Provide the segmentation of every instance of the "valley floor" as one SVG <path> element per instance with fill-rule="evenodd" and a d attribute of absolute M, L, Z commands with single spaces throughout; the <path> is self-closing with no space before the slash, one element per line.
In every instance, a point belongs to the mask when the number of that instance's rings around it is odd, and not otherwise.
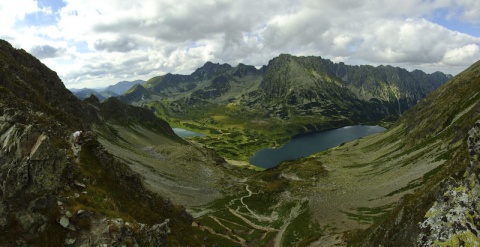
<path fill-rule="evenodd" d="M 141 174 L 150 189 L 178 204 L 185 205 L 187 209 L 196 219 L 198 230 L 210 235 L 204 240 L 210 243 L 226 243 L 241 246 L 289 246 L 293 244 L 303 246 L 325 246 L 344 245 L 341 235 L 346 231 L 357 229 L 364 229 L 380 219 L 393 208 L 400 197 L 421 185 L 426 176 L 445 161 L 438 156 L 442 143 L 432 143 L 421 148 L 405 150 L 400 147 L 401 143 L 397 141 L 400 129 L 389 130 L 386 134 L 369 136 L 314 155 L 305 159 L 283 164 L 275 170 L 253 171 L 246 162 L 232 161 L 218 165 L 202 148 L 192 144 L 188 145 L 180 144 L 143 128 L 129 128 L 113 126 L 119 136 L 113 137 L 100 131 L 100 141 L 111 153 L 130 164 L 133 170 Z"/>

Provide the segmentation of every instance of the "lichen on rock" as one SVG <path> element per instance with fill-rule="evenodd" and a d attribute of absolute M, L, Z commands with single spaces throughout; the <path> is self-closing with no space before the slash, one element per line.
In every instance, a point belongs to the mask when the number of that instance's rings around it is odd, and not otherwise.
<path fill-rule="evenodd" d="M 419 223 L 421 231 L 417 243 L 420 246 L 479 246 L 480 242 L 480 180 L 479 175 L 480 163 L 476 158 L 480 153 L 480 121 L 477 121 L 474 127 L 469 131 L 467 139 L 471 160 L 463 179 L 456 181 L 452 178 L 445 182 L 448 186 L 442 197 L 437 199 L 433 206 L 427 211 L 424 221 Z"/>

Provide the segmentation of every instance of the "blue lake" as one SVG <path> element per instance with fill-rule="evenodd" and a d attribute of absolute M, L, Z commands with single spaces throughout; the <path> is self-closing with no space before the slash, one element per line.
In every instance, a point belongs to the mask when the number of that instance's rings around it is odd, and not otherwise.
<path fill-rule="evenodd" d="M 180 128 L 172 128 L 175 134 L 179 136 L 180 137 L 185 138 L 197 136 L 206 136 L 203 134 L 194 132 Z"/>
<path fill-rule="evenodd" d="M 341 144 L 347 142 L 369 135 L 385 131 L 385 128 L 378 126 L 371 126 L 357 125 L 355 126 L 348 126 L 346 127 L 318 132 L 293 138 L 287 143 L 281 147 L 277 148 L 267 148 L 259 150 L 249 160 L 250 163 L 256 166 L 264 168 L 270 168 L 276 166 L 283 161 L 306 157 L 312 154 L 323 151 Z"/>

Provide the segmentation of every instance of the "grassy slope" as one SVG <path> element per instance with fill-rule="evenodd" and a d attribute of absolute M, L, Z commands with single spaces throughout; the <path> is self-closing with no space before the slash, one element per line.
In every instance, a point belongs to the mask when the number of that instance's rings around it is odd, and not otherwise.
<path fill-rule="evenodd" d="M 479 61 L 468 69 L 455 77 L 413 108 L 405 113 L 399 124 L 398 130 L 392 130 L 388 133 L 396 132 L 400 136 L 406 136 L 401 139 L 401 151 L 413 153 L 417 150 L 429 150 L 436 155 L 435 160 L 445 160 L 442 165 L 424 175 L 418 189 L 413 193 L 402 199 L 399 204 L 385 220 L 375 224 L 366 231 L 352 237 L 350 244 L 368 246 L 381 244 L 387 246 L 392 244 L 409 245 L 415 244 L 418 233 L 418 222 L 422 220 L 426 211 L 433 203 L 442 190 L 442 180 L 451 177 L 461 178 L 468 161 L 468 152 L 466 146 L 466 134 L 480 116 L 480 65 Z M 419 163 L 414 167 L 423 166 L 427 163 L 428 156 L 422 155 Z M 401 164 L 401 159 L 395 162 Z"/>
<path fill-rule="evenodd" d="M 364 246 L 398 244 L 410 245 L 415 242 L 418 231 L 417 224 L 434 201 L 435 195 L 440 191 L 440 182 L 445 178 L 463 173 L 467 159 L 467 152 L 465 138 L 467 132 L 480 115 L 480 83 L 478 75 L 480 71 L 480 64 L 478 63 L 442 87 L 405 114 L 395 127 L 383 133 L 363 138 L 309 157 L 316 160 L 316 165 L 309 165 L 305 177 L 305 166 L 298 166 L 306 162 L 299 161 L 289 165 L 285 164 L 275 169 L 265 171 L 264 173 L 281 173 L 283 178 L 288 178 L 288 185 L 285 190 L 291 198 L 306 198 L 309 202 L 313 218 L 319 222 L 321 229 L 326 229 L 324 236 L 317 244 L 328 242 L 338 234 L 348 230 L 369 228 L 366 232 L 349 235 L 350 244 L 355 245 L 364 244 Z M 315 172 L 326 170 L 328 175 L 319 177 Z"/>

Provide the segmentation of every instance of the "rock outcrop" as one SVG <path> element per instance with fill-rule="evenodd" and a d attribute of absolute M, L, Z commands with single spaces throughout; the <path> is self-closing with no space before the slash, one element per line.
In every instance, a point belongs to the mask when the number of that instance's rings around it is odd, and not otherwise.
<path fill-rule="evenodd" d="M 475 125 L 468 133 L 468 143 L 470 158 L 470 163 L 461 181 L 456 181 L 452 178 L 446 182 L 447 189 L 428 211 L 425 216 L 425 220 L 420 223 L 421 233 L 418 240 L 418 246 L 478 246 L 480 243 L 480 149 L 480 121 L 477 121 Z"/>
<path fill-rule="evenodd" d="M 22 114 L 22 112 L 16 112 L 11 109 L 4 110 L 0 117 L 0 157 L 1 162 L 0 171 L 0 191 L 4 199 L 24 196 L 30 194 L 40 194 L 54 191 L 60 187 L 60 178 L 68 162 L 66 155 L 66 149 L 57 148 L 52 145 L 49 134 L 38 125 L 32 124 L 27 124 L 17 121 L 18 114 Z"/>

